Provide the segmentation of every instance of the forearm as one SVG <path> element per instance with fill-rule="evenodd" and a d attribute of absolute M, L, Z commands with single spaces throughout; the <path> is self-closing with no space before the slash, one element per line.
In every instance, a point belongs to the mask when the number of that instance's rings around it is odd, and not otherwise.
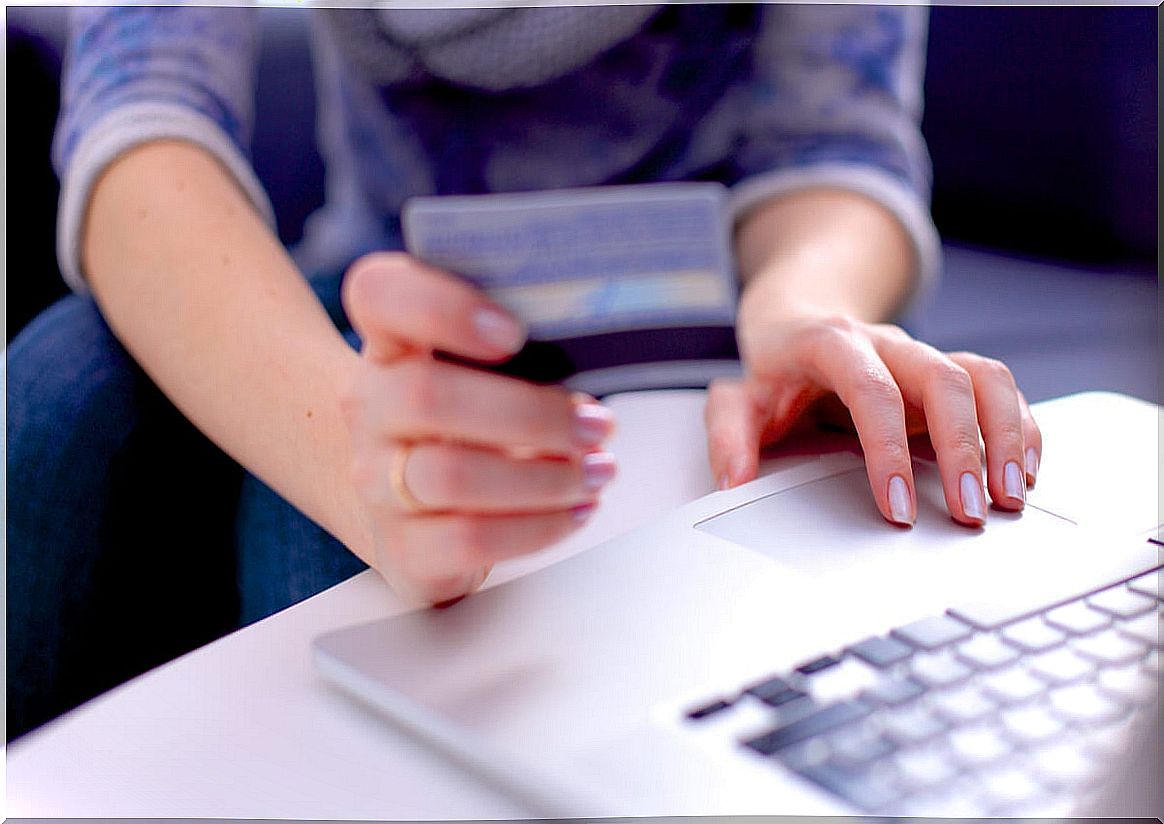
<path fill-rule="evenodd" d="M 911 242 L 902 226 L 887 210 L 865 196 L 841 190 L 811 189 L 780 197 L 758 208 L 744 219 L 736 234 L 736 251 L 744 286 L 738 321 L 742 337 L 791 316 L 809 314 L 842 314 L 866 321 L 882 321 L 892 316 L 910 292 L 916 276 L 917 265 Z"/>
<path fill-rule="evenodd" d="M 218 445 L 368 561 L 371 541 L 348 479 L 349 447 L 337 401 L 359 359 L 343 340 L 283 249 L 227 174 L 212 157 L 188 143 L 151 143 L 129 152 L 110 167 L 94 187 L 82 242 L 82 260 L 91 288 L 115 334 L 178 408 Z"/>

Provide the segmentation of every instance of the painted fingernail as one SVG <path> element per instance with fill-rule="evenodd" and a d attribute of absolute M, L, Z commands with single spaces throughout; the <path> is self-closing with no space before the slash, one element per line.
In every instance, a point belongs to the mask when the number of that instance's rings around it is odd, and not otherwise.
<path fill-rule="evenodd" d="M 583 480 L 584 486 L 591 491 L 596 491 L 604 486 L 614 478 L 616 470 L 616 462 L 614 456 L 607 452 L 596 452 L 584 456 L 582 460 Z"/>
<path fill-rule="evenodd" d="M 578 523 L 584 522 L 590 518 L 598 506 L 594 502 L 573 507 L 570 511 L 571 516 L 574 521 Z"/>
<path fill-rule="evenodd" d="M 520 349 L 525 340 L 525 331 L 514 319 L 503 313 L 489 308 L 479 308 L 473 313 L 472 321 L 475 332 L 482 341 L 488 345 L 504 351 L 515 352 Z"/>
<path fill-rule="evenodd" d="M 589 447 L 598 445 L 608 438 L 613 431 L 614 423 L 613 413 L 603 405 L 595 403 L 579 403 L 574 408 L 574 435 L 576 442 L 583 446 Z"/>
<path fill-rule="evenodd" d="M 904 479 L 898 475 L 894 475 L 889 482 L 888 488 L 891 517 L 893 521 L 900 524 L 911 525 L 914 521 L 908 488 Z"/>
<path fill-rule="evenodd" d="M 986 517 L 984 492 L 981 483 L 973 472 L 964 472 L 960 479 L 960 489 L 962 508 L 966 517 L 984 522 Z"/>
<path fill-rule="evenodd" d="M 1038 454 L 1034 448 L 1030 446 L 1025 453 L 1025 471 L 1030 484 L 1033 485 L 1037 476 L 1039 468 L 1039 458 Z"/>
<path fill-rule="evenodd" d="M 1017 462 L 1012 461 L 1005 464 L 1004 471 L 1004 489 L 1007 496 L 1012 499 L 1025 503 L 1025 483 L 1022 472 Z"/>

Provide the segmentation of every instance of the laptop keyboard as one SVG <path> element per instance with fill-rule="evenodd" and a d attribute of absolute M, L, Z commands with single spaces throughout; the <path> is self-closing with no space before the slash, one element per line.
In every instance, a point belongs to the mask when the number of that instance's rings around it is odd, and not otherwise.
<path fill-rule="evenodd" d="M 772 726 L 740 740 L 740 745 L 787 768 L 864 811 L 924 816 L 1046 813 L 1077 799 L 1102 778 L 1102 766 L 1117 753 L 1140 710 L 1158 697 L 1161 682 L 1162 572 L 1157 570 L 1111 587 L 1032 610 L 1028 605 L 970 605 L 908 624 L 743 687 L 737 695 L 717 697 L 687 711 L 685 721 L 704 726 L 746 704 L 763 707 Z"/>

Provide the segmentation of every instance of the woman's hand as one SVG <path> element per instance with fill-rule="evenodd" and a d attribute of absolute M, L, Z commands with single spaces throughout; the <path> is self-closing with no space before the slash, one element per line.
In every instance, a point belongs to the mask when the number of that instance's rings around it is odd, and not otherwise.
<path fill-rule="evenodd" d="M 872 491 L 880 512 L 892 523 L 912 524 L 918 509 L 906 436 L 927 430 L 938 461 L 948 508 L 955 520 L 971 526 L 983 524 L 987 515 L 979 435 L 986 448 L 986 479 L 992 501 L 1001 508 L 1019 511 L 1024 505 L 1026 487 L 1034 484 L 1042 449 L 1040 432 L 1008 368 L 1000 362 L 969 353 L 944 353 L 913 339 L 897 326 L 862 322 L 845 316 L 806 312 L 775 323 L 740 325 L 740 342 L 747 373 L 745 379 L 718 381 L 711 386 L 706 413 L 711 466 L 724 489 L 748 481 L 756 476 L 759 449 L 781 439 L 801 416 L 835 396 L 848 411 L 863 448 Z"/>
<path fill-rule="evenodd" d="M 523 328 L 511 316 L 466 283 L 401 254 L 373 254 L 355 263 L 344 281 L 344 306 L 363 342 L 360 367 L 342 405 L 351 440 L 353 478 L 371 524 L 374 557 L 372 563 L 403 597 L 415 602 L 442 604 L 478 589 L 494 562 L 540 549 L 576 529 L 594 509 L 599 491 L 615 474 L 614 458 L 599 448 L 613 430 L 613 416 L 594 399 L 437 359 L 436 351 L 483 363 L 497 363 L 516 353 L 526 340 Z"/>

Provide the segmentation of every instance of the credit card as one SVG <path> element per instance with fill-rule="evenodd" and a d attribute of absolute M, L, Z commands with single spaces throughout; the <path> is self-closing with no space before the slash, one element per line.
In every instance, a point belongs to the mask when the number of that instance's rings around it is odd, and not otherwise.
<path fill-rule="evenodd" d="M 468 279 L 525 322 L 533 340 L 550 342 L 635 331 L 703 327 L 730 328 L 734 321 L 737 291 L 730 246 L 725 188 L 721 184 L 680 182 L 502 194 L 410 198 L 402 215 L 406 251 L 425 262 Z"/>

